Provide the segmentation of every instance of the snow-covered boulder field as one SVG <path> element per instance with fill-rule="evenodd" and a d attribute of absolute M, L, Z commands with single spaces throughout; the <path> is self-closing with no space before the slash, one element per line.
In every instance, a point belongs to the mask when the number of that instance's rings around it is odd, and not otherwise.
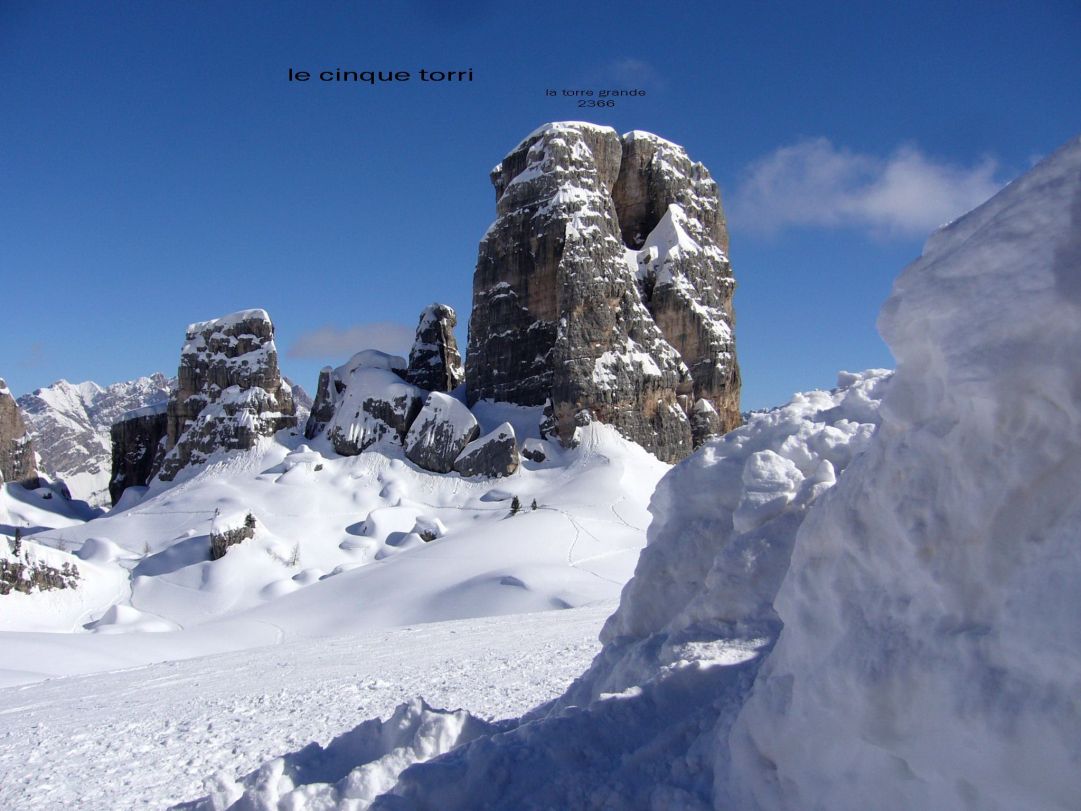
<path fill-rule="evenodd" d="M 436 723 L 423 705 L 398 712 L 401 719 L 420 718 L 431 731 L 423 746 L 414 735 L 355 752 L 354 769 L 323 780 L 278 759 L 238 782 L 220 778 L 197 807 L 398 809 L 831 809 L 1076 809 L 1081 787 L 1081 390 L 1081 139 L 1074 140 L 979 208 L 932 236 L 922 257 L 903 272 L 880 317 L 880 329 L 898 360 L 897 373 L 844 376 L 838 391 L 806 395 L 705 446 L 665 477 L 653 498 L 649 544 L 602 635 L 604 646 L 588 671 L 559 699 L 431 760 L 415 763 L 390 782 L 384 765 L 435 756 L 462 718 Z M 365 772 L 394 785 L 372 803 Z"/>
<path fill-rule="evenodd" d="M 49 527 L 27 539 L 75 555 L 81 574 L 78 588 L 47 594 L 9 594 L 0 608 L 0 643 L 7 655 L 0 667 L 0 686 L 309 638 L 427 622 L 569 608 L 616 600 L 645 542 L 650 494 L 669 467 L 604 424 L 585 427 L 580 447 L 567 450 L 538 436 L 540 409 L 482 402 L 475 405 L 476 421 L 456 399 L 452 401 L 481 431 L 514 434 L 512 426 L 545 450 L 544 461 L 517 460 L 513 475 L 495 479 L 429 472 L 410 461 L 396 437 L 383 439 L 356 456 L 339 455 L 326 434 L 309 441 L 291 429 L 263 439 L 250 451 L 218 453 L 176 483 L 154 482 L 147 488 L 132 488 L 109 514 L 91 521 L 45 522 L 26 505 L 9 499 L 0 503 L 0 525 L 9 510 L 21 526 Z"/>

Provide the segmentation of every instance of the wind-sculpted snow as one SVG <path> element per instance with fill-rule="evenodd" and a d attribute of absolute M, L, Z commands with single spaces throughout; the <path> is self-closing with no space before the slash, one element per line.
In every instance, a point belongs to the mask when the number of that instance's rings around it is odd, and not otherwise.
<path fill-rule="evenodd" d="M 923 256 L 900 276 L 878 322 L 899 363 L 884 404 L 882 425 L 868 452 L 799 533 L 790 573 L 775 603 L 785 629 L 737 726 L 733 778 L 743 806 L 776 809 L 1076 809 L 1081 787 L 1081 412 L 1081 139 L 1074 140 L 982 206 L 930 238 Z"/>
<path fill-rule="evenodd" d="M 239 782 L 223 774 L 212 781 L 210 794 L 203 800 L 174 807 L 178 811 L 224 811 L 243 798 L 243 806 L 251 811 L 276 811 L 281 808 L 323 808 L 346 807 L 354 811 L 365 811 L 376 797 L 393 787 L 401 771 L 413 763 L 422 762 L 483 735 L 490 735 L 500 731 L 501 725 L 486 722 L 462 710 L 452 711 L 433 709 L 421 699 L 398 706 L 388 721 L 373 718 L 334 739 L 325 748 L 313 743 L 297 752 L 269 761 Z"/>

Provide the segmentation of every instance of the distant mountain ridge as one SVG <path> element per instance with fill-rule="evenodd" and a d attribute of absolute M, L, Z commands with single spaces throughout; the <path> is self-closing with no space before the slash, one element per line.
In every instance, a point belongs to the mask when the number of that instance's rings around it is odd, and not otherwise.
<path fill-rule="evenodd" d="M 86 501 L 95 506 L 109 506 L 108 487 L 111 462 L 110 427 L 128 411 L 165 402 L 176 387 L 176 380 L 160 373 L 103 386 L 90 380 L 75 384 L 62 380 L 18 398 L 34 447 L 40 457 L 42 470 L 52 477 L 64 480 L 74 498 Z"/>

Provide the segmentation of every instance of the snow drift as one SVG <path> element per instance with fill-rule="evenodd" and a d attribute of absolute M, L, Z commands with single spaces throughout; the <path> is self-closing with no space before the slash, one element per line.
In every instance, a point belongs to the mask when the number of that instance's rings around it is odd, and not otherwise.
<path fill-rule="evenodd" d="M 921 258 L 901 275 L 878 323 L 899 364 L 883 408 L 883 422 L 869 452 L 800 531 L 789 575 L 775 602 L 785 629 L 737 726 L 733 774 L 740 796 L 764 808 L 1076 809 L 1081 790 L 1081 434 L 1081 139 L 1074 140 L 979 208 L 931 237 Z"/>
<path fill-rule="evenodd" d="M 708 445 L 669 473 L 653 496 L 649 544 L 603 636 L 605 649 L 562 699 L 531 712 L 515 726 L 404 770 L 391 792 L 374 800 L 373 809 L 478 808 L 851 809 L 1068 808 L 1081 796 L 1081 546 L 1081 366 L 1081 139 L 1076 139 L 975 211 L 931 237 L 923 256 L 900 277 L 879 323 L 899 362 L 888 385 L 881 374 L 845 377 L 838 392 L 810 394 Z M 249 782 L 237 807 L 263 808 L 271 776 Z M 291 808 L 332 807 L 304 800 L 331 796 L 315 783 L 291 796 Z"/>

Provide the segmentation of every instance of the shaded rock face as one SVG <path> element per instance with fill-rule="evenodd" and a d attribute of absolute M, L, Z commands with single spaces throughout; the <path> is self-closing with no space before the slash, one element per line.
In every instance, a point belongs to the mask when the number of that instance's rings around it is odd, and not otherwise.
<path fill-rule="evenodd" d="M 109 503 L 113 453 L 111 431 L 114 424 L 127 418 L 129 412 L 149 406 L 159 405 L 163 408 L 176 387 L 176 381 L 156 373 L 133 380 L 101 386 L 91 381 L 74 384 L 61 380 L 18 399 L 43 471 L 66 485 L 74 498 L 99 506 Z"/>
<path fill-rule="evenodd" d="M 109 483 L 109 494 L 113 505 L 117 504 L 124 490 L 132 486 L 145 486 L 149 483 L 164 457 L 167 431 L 167 402 L 129 412 L 110 428 L 112 451 L 111 476 Z"/>
<path fill-rule="evenodd" d="M 295 407 L 290 386 L 283 379 L 279 370 L 272 322 L 265 310 L 245 310 L 214 320 L 194 324 L 188 327 L 179 367 L 177 392 L 168 402 L 166 424 L 166 453 L 157 475 L 162 480 L 171 481 L 181 469 L 193 464 L 202 464 L 215 451 L 250 449 L 262 437 L 296 424 Z"/>
<path fill-rule="evenodd" d="M 466 447 L 479 434 L 479 425 L 472 413 L 459 401 L 444 393 L 432 392 L 409 429 L 404 442 L 406 456 L 420 467 L 433 472 L 446 473 L 453 469 L 455 461 Z"/>
<path fill-rule="evenodd" d="M 355 455 L 381 441 L 401 444 L 424 403 L 425 392 L 401 378 L 406 366 L 404 359 L 373 350 L 366 350 L 355 355 L 345 364 L 335 369 L 327 367 L 321 371 L 316 397 L 305 430 L 305 436 L 310 439 L 325 434 L 337 452 L 343 455 Z"/>
<path fill-rule="evenodd" d="M 515 433 L 510 423 L 504 422 L 493 431 L 469 443 L 454 462 L 454 470 L 463 476 L 503 477 L 511 475 L 518 469 L 520 462 Z"/>
<path fill-rule="evenodd" d="M 33 446 L 20 410 L 4 380 L 0 378 L 0 481 L 11 483 L 18 483 L 30 488 L 35 488 L 40 485 Z"/>
<path fill-rule="evenodd" d="M 481 243 L 475 276 L 466 372 L 469 403 L 485 398 L 529 405 L 551 404 L 546 430 L 572 446 L 577 427 L 593 418 L 608 423 L 667 461 L 681 459 L 708 436 L 739 425 L 739 375 L 732 332 L 732 276 L 726 255 L 727 235 L 716 186 L 703 166 L 691 162 L 682 148 L 647 133 L 633 132 L 621 137 L 609 128 L 580 123 L 549 124 L 530 135 L 492 171 L 498 216 Z M 697 401 L 707 400 L 718 414 L 716 422 L 690 419 Z"/>
<path fill-rule="evenodd" d="M 454 390 L 464 381 L 465 375 L 453 330 L 457 324 L 457 317 L 453 308 L 443 304 L 433 303 L 427 307 L 421 315 L 416 332 L 415 342 L 410 353 L 408 367 L 404 375 L 407 381 L 428 391 L 445 392 Z"/>

